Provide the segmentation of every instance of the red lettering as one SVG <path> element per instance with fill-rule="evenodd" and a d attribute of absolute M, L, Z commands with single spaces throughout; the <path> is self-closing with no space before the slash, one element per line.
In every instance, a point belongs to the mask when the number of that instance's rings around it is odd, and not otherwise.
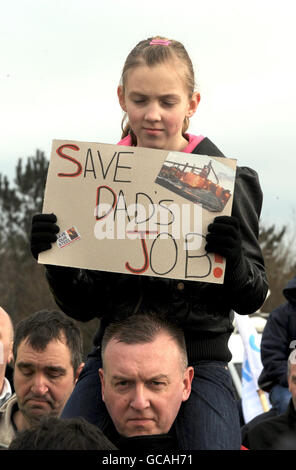
<path fill-rule="evenodd" d="M 142 267 L 140 268 L 134 268 L 130 266 L 129 262 L 126 262 L 125 267 L 131 272 L 135 274 L 139 274 L 143 273 L 148 269 L 149 265 L 149 259 L 145 237 L 145 235 L 150 233 L 152 232 L 146 231 L 130 231 L 127 233 L 139 233 L 140 235 L 141 243 L 144 256 L 144 263 Z"/>
<path fill-rule="evenodd" d="M 60 177 L 74 177 L 79 176 L 82 172 L 82 166 L 79 161 L 78 161 L 72 157 L 63 153 L 63 149 L 66 148 L 77 151 L 81 149 L 77 145 L 73 144 L 65 144 L 61 146 L 60 146 L 56 151 L 59 156 L 72 162 L 76 165 L 77 165 L 77 171 L 73 173 L 58 173 L 59 178 Z"/>

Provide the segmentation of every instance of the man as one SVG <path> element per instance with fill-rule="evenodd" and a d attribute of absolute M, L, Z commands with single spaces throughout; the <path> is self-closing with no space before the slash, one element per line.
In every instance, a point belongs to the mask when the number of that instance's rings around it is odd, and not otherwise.
<path fill-rule="evenodd" d="M 137 436 L 158 436 L 163 435 L 174 436 L 173 424 L 182 403 L 188 399 L 191 391 L 191 384 L 194 373 L 193 367 L 188 367 L 185 342 L 183 333 L 175 326 L 154 316 L 146 315 L 134 315 L 120 322 L 111 324 L 106 328 L 102 342 L 102 356 L 103 366 L 99 371 L 102 388 L 102 397 L 116 430 L 118 434 L 106 434 L 120 449 L 122 441 L 126 450 L 128 441 L 118 439 L 120 435 L 126 438 L 133 438 Z"/>
<path fill-rule="evenodd" d="M 14 374 L 13 378 L 15 393 L 0 409 L 0 447 L 8 447 L 18 431 L 28 429 L 40 421 L 43 416 L 59 416 L 74 387 L 83 366 L 82 359 L 82 342 L 80 330 L 73 321 L 60 312 L 42 310 L 19 322 L 16 327 L 13 349 L 14 367 Z"/>
<path fill-rule="evenodd" d="M 261 422 L 248 430 L 247 426 L 242 437 L 243 445 L 252 450 L 296 450 L 296 350 L 294 349 L 290 354 L 288 360 L 288 387 L 292 397 L 285 413 L 268 419 Z"/>
<path fill-rule="evenodd" d="M 296 346 L 294 344 L 296 337 L 296 276 L 290 280 L 283 290 L 283 295 L 288 302 L 280 305 L 271 312 L 269 316 L 262 335 L 261 348 L 261 355 L 263 366 L 264 367 L 258 381 L 260 388 L 268 392 L 270 401 L 277 414 L 283 414 L 286 410 L 291 399 L 291 395 L 288 388 L 287 377 L 287 360 L 292 348 Z"/>
<path fill-rule="evenodd" d="M 12 361 L 13 330 L 12 322 L 9 316 L 4 309 L 0 306 L 0 407 L 12 394 L 10 382 L 5 376 L 7 369 L 8 364 Z"/>

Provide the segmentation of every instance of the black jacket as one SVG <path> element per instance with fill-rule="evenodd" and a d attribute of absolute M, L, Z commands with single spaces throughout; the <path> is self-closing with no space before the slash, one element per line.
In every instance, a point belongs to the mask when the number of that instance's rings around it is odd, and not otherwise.
<path fill-rule="evenodd" d="M 152 312 L 165 315 L 178 323 L 184 331 L 188 349 L 189 361 L 193 363 L 199 360 L 217 360 L 228 361 L 232 358 L 227 343 L 232 330 L 233 313 L 232 309 L 241 314 L 251 314 L 263 304 L 268 288 L 265 273 L 263 257 L 258 242 L 258 224 L 262 203 L 262 193 L 256 172 L 246 167 L 237 167 L 232 214 L 240 220 L 244 258 L 235 270 L 226 270 L 224 284 L 220 285 L 211 283 L 187 281 L 147 276 L 47 266 L 47 278 L 58 306 L 68 315 L 80 321 L 87 321 L 95 317 L 101 318 L 99 333 L 95 335 L 94 344 L 99 344 L 106 325 L 111 321 L 136 312 Z M 194 150 L 192 153 L 213 156 L 223 156 L 222 152 L 206 137 Z"/>
<path fill-rule="evenodd" d="M 258 381 L 260 388 L 268 392 L 274 384 L 279 384 L 288 388 L 287 377 L 287 361 L 292 348 L 296 348 L 296 276 L 287 285 L 283 290 L 283 294 L 286 298 L 287 302 L 281 305 L 272 311 L 269 316 L 262 335 L 261 346 L 261 356 L 263 369 Z M 290 342 L 295 341 L 294 346 Z"/>
<path fill-rule="evenodd" d="M 242 439 L 242 444 L 250 450 L 296 450 L 296 414 L 292 399 L 291 399 L 288 407 L 285 413 L 265 420 L 253 427 L 248 431 L 246 431 Z"/>

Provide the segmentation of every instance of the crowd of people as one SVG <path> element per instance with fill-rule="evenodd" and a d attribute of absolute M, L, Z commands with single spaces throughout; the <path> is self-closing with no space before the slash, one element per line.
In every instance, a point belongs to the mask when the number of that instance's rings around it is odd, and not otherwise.
<path fill-rule="evenodd" d="M 191 394 L 194 368 L 189 365 L 184 333 L 173 323 L 154 314 L 138 313 L 109 324 L 106 328 L 101 343 L 102 366 L 97 372 L 97 386 L 101 385 L 102 403 L 110 419 L 102 432 L 100 427 L 91 423 L 83 416 L 67 418 L 61 416 L 84 367 L 82 337 L 77 323 L 58 310 L 54 311 L 41 310 L 22 320 L 14 327 L 8 314 L 0 308 L 0 334 L 3 351 L 1 363 L 0 398 L 0 449 L 17 450 L 112 450 L 160 452 L 182 450 L 178 436 L 178 422 L 177 417 Z M 245 449 L 256 450 L 296 450 L 296 348 L 290 336 L 286 346 L 285 372 L 290 399 L 287 403 L 284 396 L 280 408 L 273 404 L 272 413 L 263 413 L 241 427 L 241 442 Z M 262 339 L 262 358 L 266 355 L 266 342 L 276 313 L 282 309 L 290 313 L 291 321 L 285 324 L 290 326 L 296 312 L 296 277 L 288 285 L 288 302 L 270 314 Z M 11 362 L 13 366 L 13 378 L 8 378 Z M 279 364 L 273 361 L 274 376 Z M 274 342 L 275 353 L 282 345 Z M 272 369 L 271 363 L 267 362 L 268 370 Z M 262 377 L 266 375 L 263 368 Z"/>
<path fill-rule="evenodd" d="M 231 357 L 227 342 L 233 330 L 233 311 L 245 315 L 253 313 L 262 306 L 268 290 L 264 262 L 258 239 L 262 194 L 257 173 L 250 168 L 237 166 L 236 173 L 232 214 L 216 216 L 207 228 L 205 252 L 218 254 L 227 260 L 223 285 L 134 274 L 109 272 L 50 265 L 45 265 L 45 275 L 59 311 L 38 311 L 16 324 L 13 341 L 13 326 L 7 314 L 1 310 L 1 328 L 5 333 L 0 380 L 0 446 L 10 449 L 74 449 L 130 449 L 136 445 L 137 449 L 194 450 L 240 450 L 242 442 L 239 415 L 228 365 Z M 192 63 L 183 45 L 177 41 L 157 36 L 140 42 L 130 53 L 125 62 L 118 91 L 119 102 L 127 120 L 119 145 L 144 147 L 220 157 L 225 156 L 208 138 L 187 133 L 189 121 L 196 111 L 201 97 L 195 89 L 195 79 Z M 59 228 L 57 217 L 53 214 L 36 214 L 32 219 L 31 250 L 36 260 L 41 252 L 49 250 L 56 241 Z M 83 362 L 81 334 L 76 321 L 87 321 L 97 316 L 100 320 L 100 328 L 94 335 L 94 348 Z M 13 380 L 10 386 L 3 371 L 13 356 Z M 289 370 L 289 387 L 292 394 L 294 370 L 293 364 Z M 247 444 L 252 448 L 252 439 L 248 437 Z"/>

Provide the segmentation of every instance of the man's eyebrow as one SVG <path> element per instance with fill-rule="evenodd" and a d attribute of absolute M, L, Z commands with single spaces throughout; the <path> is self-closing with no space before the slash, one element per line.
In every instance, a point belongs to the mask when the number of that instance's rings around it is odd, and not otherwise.
<path fill-rule="evenodd" d="M 168 376 L 165 374 L 159 374 L 159 375 L 151 377 L 149 380 L 157 381 L 162 380 L 168 380 Z"/>
<path fill-rule="evenodd" d="M 66 369 L 60 366 L 45 366 L 44 369 L 49 372 L 56 372 L 65 373 L 66 371 Z"/>
<path fill-rule="evenodd" d="M 113 375 L 112 378 L 112 380 L 130 380 L 127 376 L 123 375 Z"/>
<path fill-rule="evenodd" d="M 20 361 L 19 362 L 17 361 L 16 365 L 18 366 L 16 367 L 23 368 L 34 367 L 34 364 L 28 362 Z"/>
<path fill-rule="evenodd" d="M 65 373 L 66 371 L 66 369 L 62 367 L 58 366 L 45 366 L 44 369 L 45 370 L 49 372 L 56 372 Z M 34 364 L 29 362 L 21 361 L 16 364 L 18 368 L 34 368 L 37 366 Z"/>
<path fill-rule="evenodd" d="M 148 381 L 156 381 L 165 380 L 169 380 L 168 375 L 164 374 L 157 374 L 159 375 L 152 376 L 146 379 Z M 115 375 L 110 379 L 113 381 L 121 380 L 122 381 L 133 381 L 134 379 L 135 378 L 130 378 L 126 376 L 122 375 Z"/>

